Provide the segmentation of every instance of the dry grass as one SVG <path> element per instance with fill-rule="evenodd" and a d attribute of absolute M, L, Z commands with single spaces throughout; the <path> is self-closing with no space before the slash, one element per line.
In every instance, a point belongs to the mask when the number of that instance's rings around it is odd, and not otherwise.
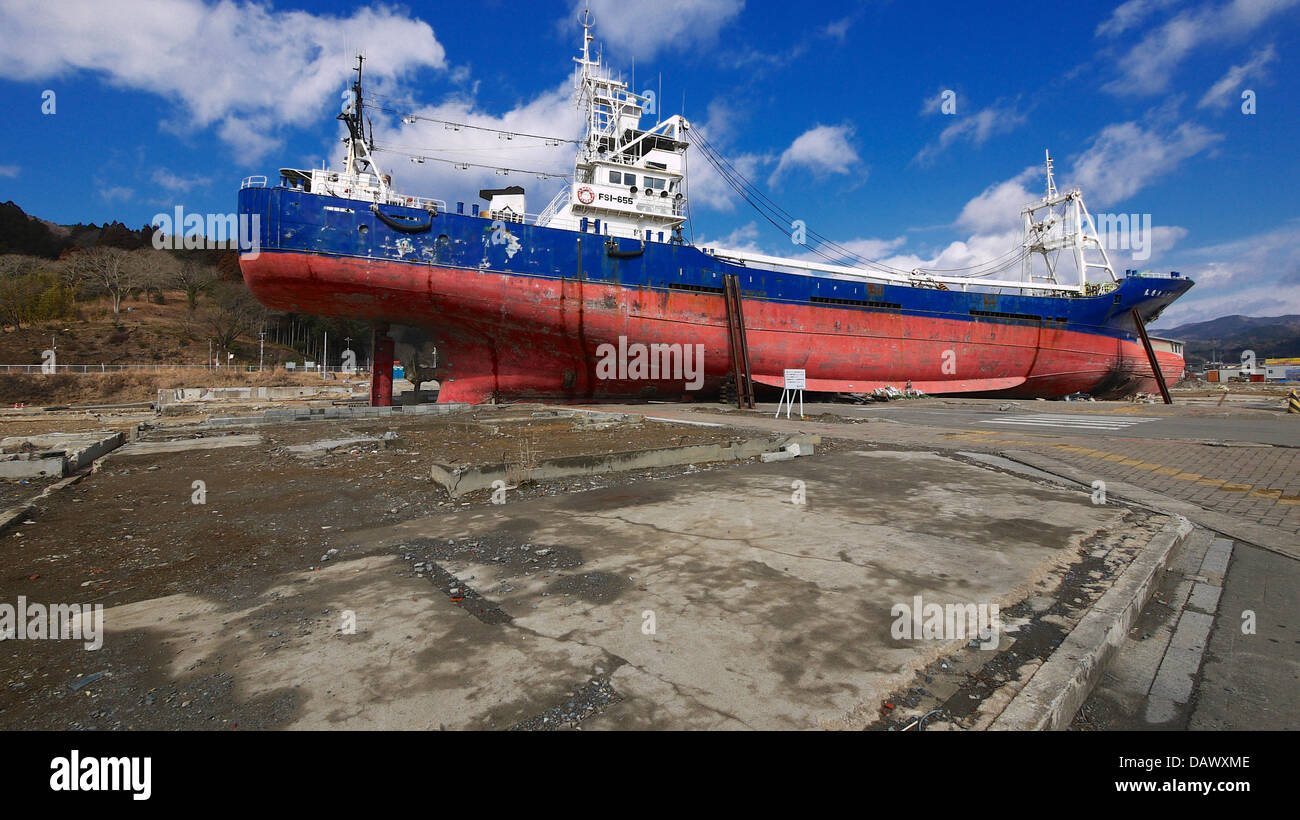
<path fill-rule="evenodd" d="M 184 368 L 161 368 L 148 370 L 130 370 L 97 374 L 0 374 L 0 405 L 11 406 L 17 402 L 31 406 L 109 404 L 150 401 L 156 398 L 157 390 L 191 387 L 260 386 L 285 386 L 322 383 L 319 374 L 290 373 L 282 369 L 250 372 L 227 369 L 211 370 Z"/>
<path fill-rule="evenodd" d="M 198 312 L 191 314 L 186 307 L 183 294 L 168 291 L 165 304 L 159 305 L 142 299 L 125 302 L 121 316 L 114 322 L 106 300 L 77 302 L 78 317 L 44 322 L 14 330 L 8 327 L 0 328 L 0 364 L 40 364 L 44 350 L 50 347 L 52 339 L 57 346 L 59 364 L 201 364 L 209 360 L 211 331 L 206 320 L 211 303 L 208 297 L 201 298 Z M 263 351 L 255 334 L 241 337 L 232 347 L 238 363 L 256 363 Z M 264 349 L 267 364 L 285 360 L 301 360 L 301 355 L 268 339 Z"/>

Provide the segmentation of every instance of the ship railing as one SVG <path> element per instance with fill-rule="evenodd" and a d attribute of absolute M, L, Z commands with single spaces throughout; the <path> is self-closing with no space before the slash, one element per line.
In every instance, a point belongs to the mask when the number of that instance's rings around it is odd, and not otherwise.
<path fill-rule="evenodd" d="M 557 212 L 563 208 L 569 201 L 570 189 L 570 185 L 563 185 L 544 210 L 537 218 L 534 224 L 541 227 L 546 227 Z"/>
<path fill-rule="evenodd" d="M 409 196 L 405 196 L 389 191 L 381 201 L 385 204 L 429 210 L 431 206 L 439 213 L 447 213 L 447 205 L 445 201 L 439 199 Z M 380 202 L 378 195 L 374 201 Z"/>
<path fill-rule="evenodd" d="M 603 237 L 658 240 L 658 233 L 663 232 L 665 244 L 673 233 L 669 228 L 656 226 L 649 228 L 652 236 L 646 237 L 646 229 L 613 225 L 601 220 L 599 236 Z M 582 233 L 582 218 L 569 216 L 553 216 L 542 226 L 533 215 L 524 214 L 524 221 L 539 226 Z M 587 234 L 595 235 L 596 219 L 587 217 Z"/>
<path fill-rule="evenodd" d="M 1166 272 L 1126 270 L 1124 275 L 1132 277 L 1145 278 L 1177 279 L 1182 277 L 1179 271 Z"/>
<path fill-rule="evenodd" d="M 245 178 L 241 183 L 241 190 L 247 188 L 263 188 L 267 187 L 267 177 L 264 175 L 254 175 Z"/>

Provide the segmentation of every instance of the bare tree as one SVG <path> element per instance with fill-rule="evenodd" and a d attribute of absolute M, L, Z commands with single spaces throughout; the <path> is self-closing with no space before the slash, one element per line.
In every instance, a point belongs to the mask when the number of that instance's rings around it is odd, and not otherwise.
<path fill-rule="evenodd" d="M 192 260 L 183 260 L 171 278 L 173 285 L 185 291 L 189 313 L 193 314 L 197 308 L 200 294 L 207 290 L 217 281 L 218 272 L 215 267 L 202 264 Z"/>
<path fill-rule="evenodd" d="M 268 311 L 242 284 L 219 282 L 214 286 L 207 324 L 212 333 L 223 363 L 227 362 L 229 348 L 242 334 L 255 332 L 265 321 Z"/>
<path fill-rule="evenodd" d="M 70 282 L 92 294 L 104 294 L 110 298 L 115 322 L 120 315 L 121 303 L 131 292 L 139 287 L 145 277 L 140 266 L 127 251 L 112 247 L 98 246 L 69 255 L 66 261 L 66 271 Z"/>

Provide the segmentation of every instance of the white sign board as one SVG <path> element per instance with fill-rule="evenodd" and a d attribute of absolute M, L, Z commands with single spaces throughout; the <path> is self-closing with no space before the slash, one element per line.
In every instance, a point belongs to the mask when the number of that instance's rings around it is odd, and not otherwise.
<path fill-rule="evenodd" d="M 803 398 L 802 393 L 805 388 L 806 374 L 805 369 L 784 369 L 784 389 L 778 405 L 775 418 L 779 416 L 782 405 L 786 405 L 788 419 L 790 417 L 796 392 L 800 403 L 800 414 L 803 418 Z"/>

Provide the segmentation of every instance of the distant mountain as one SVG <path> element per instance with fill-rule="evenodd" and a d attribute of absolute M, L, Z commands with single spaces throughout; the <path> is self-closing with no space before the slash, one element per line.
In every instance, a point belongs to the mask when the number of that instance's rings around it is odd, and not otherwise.
<path fill-rule="evenodd" d="M 17 254 L 55 258 L 70 248 L 104 245 L 131 250 L 151 246 L 153 228 L 145 225 L 136 231 L 119 222 L 107 223 L 101 227 L 94 224 L 59 225 L 27 214 L 14 201 L 0 203 L 0 254 Z"/>
<path fill-rule="evenodd" d="M 1260 361 L 1266 358 L 1300 357 L 1300 315 L 1288 315 L 1272 317 L 1251 317 L 1240 315 L 1229 315 L 1206 321 L 1186 324 L 1167 330 L 1153 330 L 1153 335 L 1185 341 L 1185 357 L 1190 365 L 1202 365 L 1213 356 L 1226 363 L 1238 363 L 1243 350 L 1253 350 Z"/>

